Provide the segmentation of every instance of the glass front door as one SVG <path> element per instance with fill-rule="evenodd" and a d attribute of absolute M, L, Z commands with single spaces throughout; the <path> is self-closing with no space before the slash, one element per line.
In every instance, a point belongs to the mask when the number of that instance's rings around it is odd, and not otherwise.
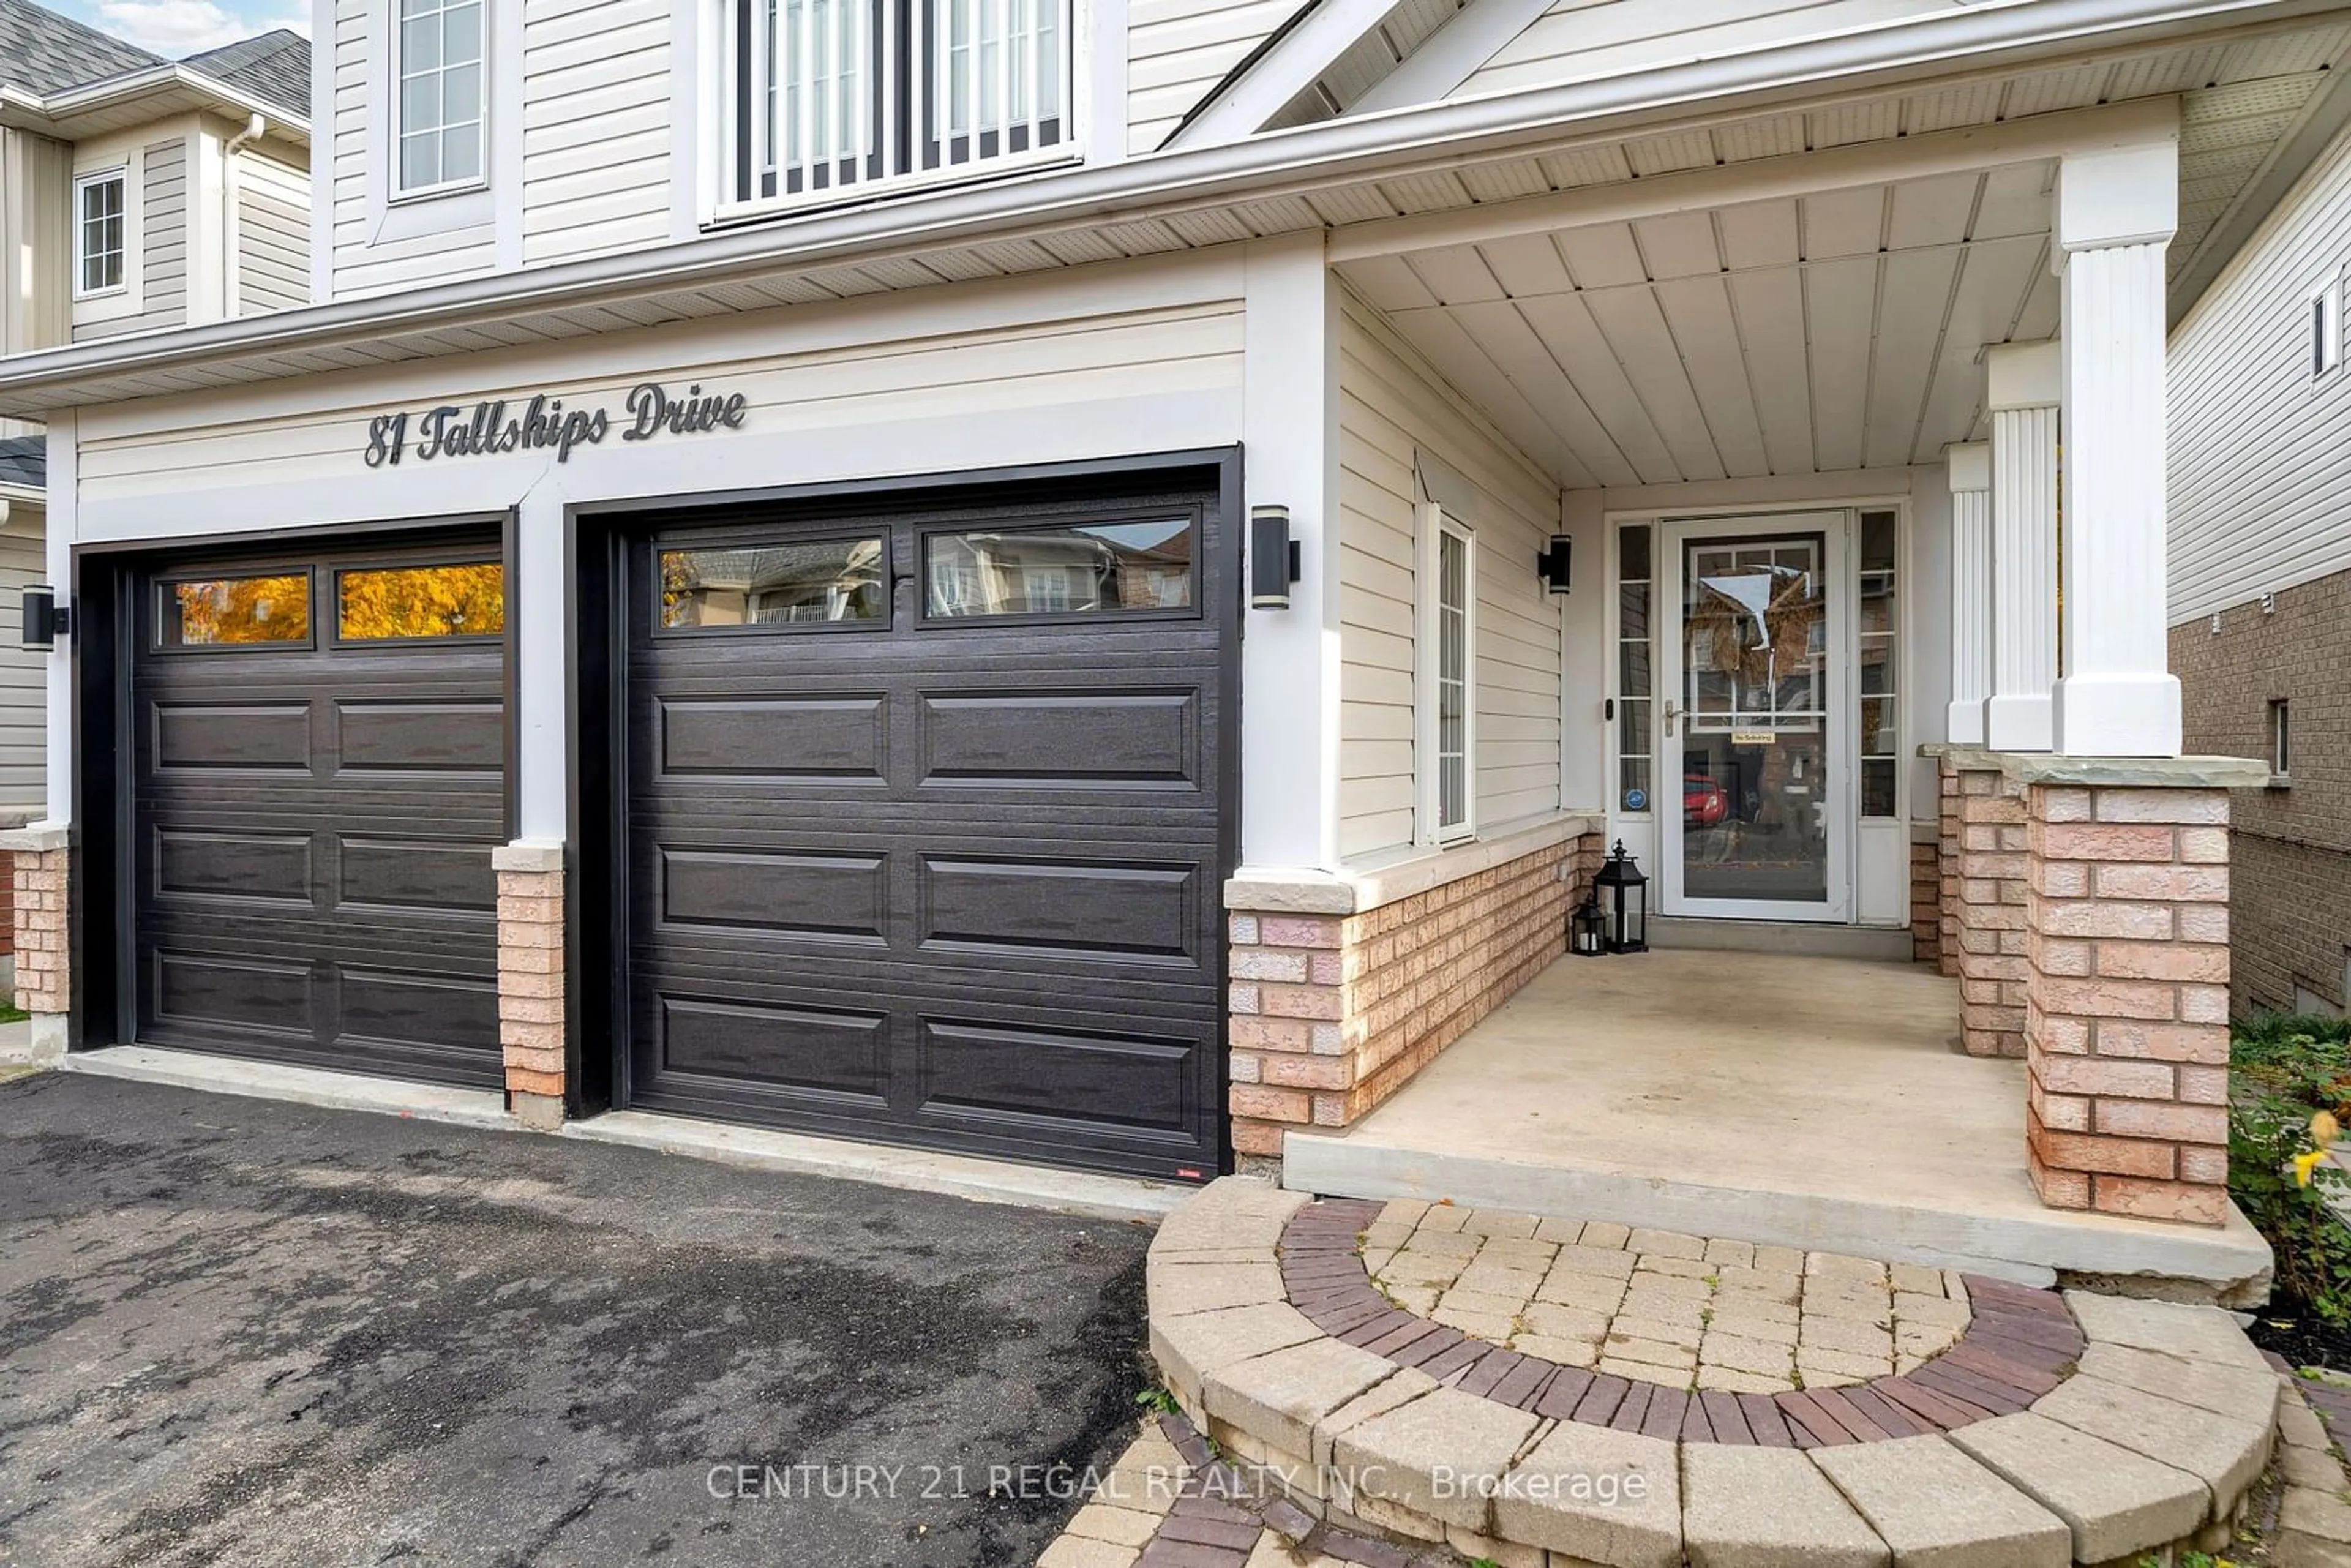
<path fill-rule="evenodd" d="M 1827 921 L 1849 919 L 1854 809 L 1847 711 L 1849 614 L 1845 582 L 1846 514 L 1669 523 L 1664 529 L 1662 605 L 1673 615 L 1662 641 L 1660 821 L 1665 914 Z M 1670 790 L 1678 778 L 1681 809 L 1674 810 Z"/>

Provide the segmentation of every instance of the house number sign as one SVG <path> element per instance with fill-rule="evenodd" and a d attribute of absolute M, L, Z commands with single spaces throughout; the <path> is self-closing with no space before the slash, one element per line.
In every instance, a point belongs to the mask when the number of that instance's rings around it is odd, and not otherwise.
<path fill-rule="evenodd" d="M 624 442 L 742 427 L 748 403 L 745 394 L 707 392 L 698 382 L 679 392 L 649 381 L 631 389 L 620 417 L 604 408 L 566 408 L 561 399 L 539 392 L 518 408 L 504 399 L 437 406 L 419 413 L 392 412 L 371 418 L 362 460 L 371 468 L 398 465 L 406 455 L 419 461 L 552 449 L 559 463 L 567 461 L 575 447 L 600 445 L 616 428 Z"/>

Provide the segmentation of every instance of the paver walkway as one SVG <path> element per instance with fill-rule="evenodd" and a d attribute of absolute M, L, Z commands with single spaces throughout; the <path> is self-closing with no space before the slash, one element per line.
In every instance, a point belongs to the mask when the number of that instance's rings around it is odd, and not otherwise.
<path fill-rule="evenodd" d="M 1360 1237 L 1360 1253 L 1373 1286 L 1398 1308 L 1472 1337 L 1555 1364 L 1671 1387 L 1751 1394 L 1848 1386 L 1917 1369 L 1952 1347 L 1970 1321 L 1966 1289 L 1957 1273 L 1930 1268 L 1670 1232 L 1398 1199 L 1380 1207 Z"/>

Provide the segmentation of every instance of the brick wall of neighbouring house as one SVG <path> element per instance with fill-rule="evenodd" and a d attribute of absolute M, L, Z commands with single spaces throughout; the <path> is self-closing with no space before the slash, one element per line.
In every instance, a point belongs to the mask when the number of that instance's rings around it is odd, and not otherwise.
<path fill-rule="evenodd" d="M 2344 988 L 2346 949 L 2351 947 L 2351 570 L 2281 591 L 2271 613 L 2255 601 L 2222 612 L 2217 634 L 2207 618 L 2171 629 L 2171 666 L 2182 682 L 2187 750 L 2196 754 L 2271 758 L 2270 703 L 2287 701 L 2293 738 L 2289 788 L 2235 790 L 2232 801 L 2232 1006 L 2240 1014 L 2294 1006 L 2297 987 L 2338 1009 L 2351 1005 Z"/>
<path fill-rule="evenodd" d="M 1584 835 L 1371 910 L 1345 916 L 1237 911 L 1230 914 L 1230 1105 L 1235 1151 L 1246 1160 L 1279 1156 L 1285 1128 L 1348 1126 L 1395 1092 L 1447 1047 L 1564 952 L 1567 914 L 1586 890 L 1603 852 L 1599 835 Z"/>

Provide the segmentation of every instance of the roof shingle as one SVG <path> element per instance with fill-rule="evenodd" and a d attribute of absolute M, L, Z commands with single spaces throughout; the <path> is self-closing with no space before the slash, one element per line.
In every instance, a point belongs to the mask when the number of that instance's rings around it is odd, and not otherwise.
<path fill-rule="evenodd" d="M 42 95 L 166 63 L 162 57 L 26 0 L 0 0 L 0 81 Z"/>
<path fill-rule="evenodd" d="M 310 43 L 287 28 L 277 30 L 189 57 L 182 63 L 221 82 L 240 89 L 290 113 L 308 115 L 310 108 L 311 71 Z"/>

